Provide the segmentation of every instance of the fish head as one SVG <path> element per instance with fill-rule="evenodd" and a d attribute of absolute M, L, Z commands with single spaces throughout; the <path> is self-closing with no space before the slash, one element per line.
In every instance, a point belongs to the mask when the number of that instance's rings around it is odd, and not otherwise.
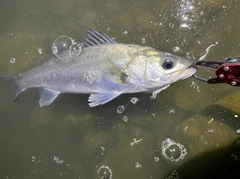
<path fill-rule="evenodd" d="M 153 49 L 149 49 L 143 51 L 135 56 L 128 65 L 127 70 L 130 75 L 135 82 L 139 85 L 146 89 L 155 89 L 160 87 L 165 86 L 180 80 L 187 78 L 191 76 L 195 73 L 197 69 L 192 66 L 192 62 L 182 57 L 163 52 Z"/>

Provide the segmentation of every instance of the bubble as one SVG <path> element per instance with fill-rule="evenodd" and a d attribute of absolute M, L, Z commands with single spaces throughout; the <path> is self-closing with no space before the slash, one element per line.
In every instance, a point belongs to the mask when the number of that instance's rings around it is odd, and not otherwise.
<path fill-rule="evenodd" d="M 79 55 L 81 53 L 82 49 L 82 44 L 77 44 L 75 43 L 71 45 L 70 49 L 71 53 L 71 57 L 75 57 Z"/>
<path fill-rule="evenodd" d="M 135 145 L 135 143 L 134 142 L 130 142 L 130 145 L 131 147 Z"/>
<path fill-rule="evenodd" d="M 97 171 L 98 175 L 100 179 L 112 179 L 113 174 L 112 176 L 112 170 L 107 166 L 102 165 L 102 167 L 101 165 Z"/>
<path fill-rule="evenodd" d="M 41 161 L 42 163 L 42 160 L 40 156 L 32 156 L 32 162 L 34 162 L 36 164 L 40 163 Z"/>
<path fill-rule="evenodd" d="M 176 47 L 173 48 L 174 53 L 179 52 L 181 49 L 180 48 L 176 46 Z"/>
<path fill-rule="evenodd" d="M 69 54 L 68 55 L 70 54 L 64 52 L 68 52 L 72 43 L 71 37 L 65 36 L 59 36 L 59 37 L 55 39 L 53 43 L 52 50 L 53 54 L 60 58 L 64 58 L 63 59 L 67 57 L 68 58 L 70 58 L 66 55 Z M 63 52 L 65 55 L 66 56 L 63 56 Z"/>
<path fill-rule="evenodd" d="M 166 138 L 162 143 L 161 145 L 162 149 L 162 155 L 167 159 L 173 162 L 179 162 L 179 161 L 184 159 L 187 153 L 186 148 L 182 145 L 179 143 L 177 143 L 173 140 L 169 138 Z"/>
<path fill-rule="evenodd" d="M 96 79 L 96 77 L 97 77 L 95 72 L 93 71 L 88 71 L 84 72 L 83 76 L 83 80 L 87 82 L 88 84 L 92 85 Z"/>
<path fill-rule="evenodd" d="M 153 92 L 151 96 L 150 97 L 151 101 L 152 100 L 156 99 L 157 95 L 157 93 Z"/>
<path fill-rule="evenodd" d="M 139 99 L 136 97 L 132 97 L 130 100 L 130 101 L 132 104 L 136 104 L 137 103 Z"/>
<path fill-rule="evenodd" d="M 59 157 L 55 156 L 51 157 L 53 158 L 53 162 L 54 161 L 58 164 L 62 164 L 64 161 L 64 159 L 60 159 Z"/>
<path fill-rule="evenodd" d="M 11 32 L 8 33 L 9 38 L 13 38 L 14 36 L 15 35 Z"/>
<path fill-rule="evenodd" d="M 240 140 L 236 140 L 236 144 L 239 145 L 240 145 Z"/>
<path fill-rule="evenodd" d="M 35 156 L 32 156 L 32 162 L 35 162 L 36 158 Z"/>
<path fill-rule="evenodd" d="M 179 177 L 179 175 L 177 171 L 175 170 L 173 170 L 171 174 L 167 177 L 164 179 L 178 179 Z"/>
<path fill-rule="evenodd" d="M 144 38 L 142 38 L 141 41 L 143 44 L 146 43 L 146 39 Z"/>
<path fill-rule="evenodd" d="M 105 148 L 102 146 L 101 145 L 102 155 L 104 155 Z"/>
<path fill-rule="evenodd" d="M 235 161 L 239 160 L 239 156 L 238 156 L 234 154 L 229 155 L 233 158 L 235 159 L 233 160 L 237 160 Z"/>
<path fill-rule="evenodd" d="M 169 114 L 175 114 L 175 110 L 174 109 L 170 109 L 169 112 Z"/>
<path fill-rule="evenodd" d="M 82 44 L 77 44 L 71 37 L 67 36 L 60 36 L 54 40 L 52 48 L 52 52 L 57 58 L 62 59 L 67 59 L 77 57 L 81 52 L 82 48 Z"/>
<path fill-rule="evenodd" d="M 16 58 L 12 57 L 14 58 L 10 58 L 10 63 L 15 63 L 16 62 Z"/>
<path fill-rule="evenodd" d="M 191 88 L 195 89 L 199 92 L 200 92 L 199 87 L 199 85 L 195 82 L 193 80 L 190 86 Z"/>
<path fill-rule="evenodd" d="M 142 165 L 137 162 L 135 164 L 135 168 L 142 168 Z"/>
<path fill-rule="evenodd" d="M 186 23 L 182 23 L 181 25 L 180 23 L 180 28 L 190 28 L 190 25 Z"/>
<path fill-rule="evenodd" d="M 157 162 L 159 161 L 159 157 L 154 157 L 154 161 Z"/>
<path fill-rule="evenodd" d="M 188 130 L 188 126 L 185 126 L 184 128 L 184 132 L 187 132 Z"/>
<path fill-rule="evenodd" d="M 117 109 L 117 113 L 120 114 L 121 114 L 125 111 L 125 107 L 122 105 L 123 106 L 119 106 Z"/>
<path fill-rule="evenodd" d="M 123 116 L 122 118 L 124 122 L 128 122 L 128 117 L 127 116 Z"/>
<path fill-rule="evenodd" d="M 178 145 L 174 144 L 170 145 L 165 151 L 165 153 L 168 157 L 169 155 L 171 159 L 178 159 L 180 157 L 181 151 L 181 150 Z"/>
<path fill-rule="evenodd" d="M 42 49 L 41 48 L 37 48 L 38 53 L 41 54 L 42 54 Z"/>

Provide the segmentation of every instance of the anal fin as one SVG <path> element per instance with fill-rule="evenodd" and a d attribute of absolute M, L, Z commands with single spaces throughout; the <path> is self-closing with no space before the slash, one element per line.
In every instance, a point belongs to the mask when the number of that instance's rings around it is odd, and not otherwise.
<path fill-rule="evenodd" d="M 60 93 L 61 92 L 45 88 L 40 88 L 39 91 L 40 94 L 40 98 L 39 103 L 40 107 L 45 106 L 47 106 L 51 104 L 57 97 Z"/>
<path fill-rule="evenodd" d="M 91 94 L 88 100 L 90 108 L 91 107 L 95 107 L 95 106 L 104 104 L 112 100 L 121 94 L 122 93 L 98 93 L 96 94 Z"/>

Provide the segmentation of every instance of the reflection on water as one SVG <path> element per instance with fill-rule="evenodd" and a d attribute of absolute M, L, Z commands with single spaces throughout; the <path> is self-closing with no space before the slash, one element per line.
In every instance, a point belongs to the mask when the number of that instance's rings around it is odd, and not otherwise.
<path fill-rule="evenodd" d="M 123 95 L 105 105 L 90 109 L 87 103 L 88 95 L 79 95 L 63 94 L 49 107 L 39 108 L 38 103 L 38 97 L 37 90 L 29 90 L 21 95 L 17 103 L 12 103 L 15 88 L 10 84 L 0 83 L 1 98 L 0 105 L 0 138 L 1 142 L 0 173 L 0 178 L 128 178 L 198 178 L 209 177 L 228 178 L 229 174 L 237 173 L 240 168 L 239 135 L 235 133 L 240 129 L 239 117 L 240 113 L 239 89 L 225 85 L 208 85 L 190 78 L 174 84 L 169 88 L 158 95 L 157 99 L 151 101 L 150 94 L 137 94 Z M 207 1 L 173 0 L 133 1 L 108 0 L 100 1 L 56 1 L 2 0 L 1 5 L 0 51 L 1 57 L 0 66 L 1 74 L 14 73 L 19 73 L 41 64 L 51 57 L 52 44 L 55 39 L 61 35 L 70 36 L 80 43 L 88 28 L 98 28 L 113 37 L 119 42 L 141 44 L 155 47 L 161 50 L 197 59 L 203 54 L 208 46 L 218 41 L 218 45 L 210 50 L 207 60 L 223 60 L 227 57 L 239 55 L 239 16 L 237 12 L 240 6 L 240 1 L 215 0 Z M 183 159 L 177 162 L 166 159 L 162 154 L 162 144 L 167 138 L 176 143 L 164 150 L 169 156 L 175 158 L 179 157 L 179 150 L 183 147 L 187 152 Z M 215 75 L 211 69 L 199 70 L 198 75 L 207 77 Z"/>

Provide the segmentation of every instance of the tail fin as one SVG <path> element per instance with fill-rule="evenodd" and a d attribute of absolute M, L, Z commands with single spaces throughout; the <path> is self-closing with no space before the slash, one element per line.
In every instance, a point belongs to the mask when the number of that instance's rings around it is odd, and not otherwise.
<path fill-rule="evenodd" d="M 23 88 L 19 87 L 18 82 L 18 75 L 14 74 L 8 74 L 6 75 L 0 76 L 0 83 L 5 82 L 9 83 L 17 87 L 17 90 L 16 95 L 13 101 L 14 102 L 15 102 L 20 93 L 21 93 L 27 89 L 21 89 Z"/>

